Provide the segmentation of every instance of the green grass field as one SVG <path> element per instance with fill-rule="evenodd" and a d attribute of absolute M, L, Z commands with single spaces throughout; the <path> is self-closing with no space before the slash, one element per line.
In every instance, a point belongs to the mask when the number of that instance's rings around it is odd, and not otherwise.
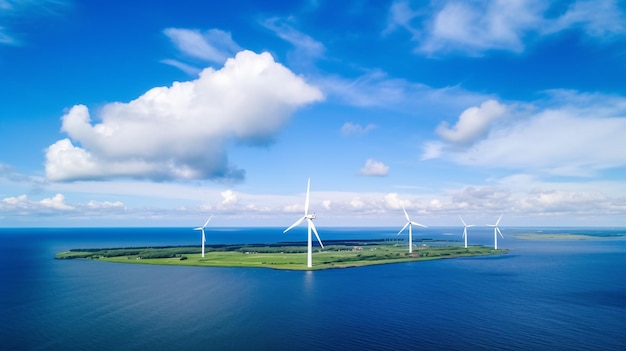
<path fill-rule="evenodd" d="M 252 267 L 297 270 L 317 270 L 321 269 L 355 267 L 359 266 L 473 256 L 500 254 L 506 253 L 506 250 L 497 250 L 483 246 L 471 246 L 466 249 L 459 246 L 422 245 L 414 247 L 413 254 L 409 254 L 405 244 L 380 242 L 370 243 L 364 245 L 340 244 L 327 246 L 323 249 L 313 247 L 313 268 L 306 267 L 307 256 L 306 246 L 276 245 L 267 246 L 261 245 L 217 245 L 205 248 L 205 258 L 201 258 L 200 247 L 127 248 L 103 249 L 79 249 L 58 253 L 56 259 L 90 259 L 111 262 L 137 264 L 224 267 Z"/>

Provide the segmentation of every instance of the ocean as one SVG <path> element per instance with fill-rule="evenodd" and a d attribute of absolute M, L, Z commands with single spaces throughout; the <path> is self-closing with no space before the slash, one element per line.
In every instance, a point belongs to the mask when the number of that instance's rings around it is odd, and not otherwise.
<path fill-rule="evenodd" d="M 200 235 L 189 228 L 42 228 L 30 229 L 0 228 L 0 350 L 626 350 L 626 229 L 594 228 L 503 228 L 498 247 L 511 250 L 506 255 L 463 258 L 317 271 L 284 271 L 271 269 L 190 267 L 118 264 L 86 260 L 54 260 L 54 253 L 74 248 L 183 245 L 200 245 Z M 207 228 L 207 244 L 260 243 L 304 240 L 307 228 L 301 227 L 283 235 L 282 228 Z M 317 228 L 322 239 L 395 239 L 398 228 Z M 420 246 L 419 239 L 438 239 L 460 246 L 462 228 L 435 228 L 415 230 L 414 243 Z M 592 240 L 521 240 L 513 236 L 522 233 L 572 233 L 593 235 Z M 493 231 L 488 228 L 469 228 L 469 244 L 493 245 Z"/>

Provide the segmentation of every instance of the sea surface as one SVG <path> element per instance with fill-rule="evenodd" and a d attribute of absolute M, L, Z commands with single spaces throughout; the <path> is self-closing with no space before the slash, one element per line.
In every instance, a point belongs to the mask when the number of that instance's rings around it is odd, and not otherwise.
<path fill-rule="evenodd" d="M 200 245 L 200 235 L 189 228 L 144 228 L 0 229 L 0 350 L 626 350 L 626 229 L 596 228 L 504 228 L 498 247 L 509 249 L 508 254 L 485 257 L 463 258 L 317 271 L 286 271 L 258 268 L 211 268 L 120 264 L 86 260 L 54 260 L 54 253 L 76 248 L 182 245 Z M 282 235 L 283 228 L 207 228 L 207 244 L 246 243 L 266 243 L 304 240 L 307 228 L 302 227 Z M 317 228 L 322 240 L 396 238 L 397 228 Z M 420 239 L 445 240 L 460 246 L 462 228 L 441 228 L 416 229 L 414 244 L 421 245 Z M 513 236 L 522 233 L 571 233 L 592 235 L 591 240 L 520 240 Z M 469 234 L 469 244 L 493 245 L 493 230 L 472 227 Z"/>

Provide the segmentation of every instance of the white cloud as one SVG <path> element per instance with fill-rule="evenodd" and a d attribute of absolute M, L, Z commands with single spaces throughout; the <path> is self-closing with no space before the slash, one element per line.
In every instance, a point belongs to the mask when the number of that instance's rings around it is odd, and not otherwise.
<path fill-rule="evenodd" d="M 75 208 L 71 206 L 70 206 L 65 203 L 65 197 L 61 194 L 56 194 L 54 197 L 50 198 L 46 198 L 40 201 L 40 203 L 42 206 L 60 210 L 71 210 Z"/>
<path fill-rule="evenodd" d="M 384 196 L 384 200 L 385 204 L 388 208 L 398 210 L 398 209 L 407 208 L 412 206 L 411 202 L 407 200 L 401 200 L 399 197 L 398 193 L 389 193 L 385 195 Z"/>
<path fill-rule="evenodd" d="M 16 207 L 23 207 L 23 203 L 24 205 L 28 200 L 26 195 L 24 194 L 21 195 L 17 197 L 9 197 L 2 200 L 4 204 L 10 205 Z"/>
<path fill-rule="evenodd" d="M 4 198 L 0 204 L 0 208 L 4 212 L 26 214 L 47 213 L 51 211 L 65 211 L 74 210 L 75 206 L 68 205 L 65 201 L 65 197 L 61 194 L 57 194 L 50 198 L 45 198 L 39 201 L 31 201 L 25 194 L 15 197 L 10 197 Z"/>
<path fill-rule="evenodd" d="M 217 207 L 219 209 L 227 209 L 235 207 L 238 203 L 239 202 L 239 198 L 236 193 L 229 189 L 220 193 L 222 200 Z"/>
<path fill-rule="evenodd" d="M 321 92 L 278 63 L 268 53 L 258 54 L 248 51 L 243 51 L 227 61 L 223 68 L 216 71 L 210 68 L 205 69 L 197 80 L 173 83 L 171 87 L 154 88 L 129 103 L 109 103 L 99 111 L 100 122 L 92 125 L 88 108 L 82 105 L 73 106 L 62 118 L 62 129 L 70 137 L 59 141 L 48 147 L 46 155 L 46 174 L 49 179 L 59 181 L 116 177 L 126 177 L 156 179 L 241 179 L 244 171 L 235 168 L 228 161 L 226 147 L 232 141 L 250 145 L 267 145 L 298 107 L 323 99 Z"/>
<path fill-rule="evenodd" d="M 88 202 L 87 207 L 90 209 L 105 209 L 118 208 L 122 209 L 126 206 L 120 201 L 116 201 L 112 202 L 108 201 L 100 202 L 92 200 Z"/>
<path fill-rule="evenodd" d="M 498 0 L 480 3 L 474 3 L 450 1 L 436 14 L 430 28 L 430 34 L 419 49 L 426 52 L 446 51 L 451 48 L 458 47 L 471 51 L 482 51 L 488 49 L 503 49 L 518 52 L 523 49 L 522 39 L 525 31 L 538 25 L 541 20 L 541 12 L 544 6 L 542 1 L 517 1 Z"/>
<path fill-rule="evenodd" d="M 333 191 L 318 190 L 311 193 L 311 211 L 318 213 L 317 226 L 357 225 L 394 226 L 403 224 L 404 218 L 402 210 L 403 205 L 415 221 L 430 225 L 460 225 L 459 214 L 469 223 L 476 224 L 492 223 L 504 212 L 503 225 L 626 225 L 626 187 L 623 180 L 607 181 L 595 181 L 587 179 L 580 181 L 545 181 L 534 175 L 518 174 L 500 179 L 491 179 L 488 184 L 462 185 L 444 190 L 404 189 L 402 193 Z M 176 199 L 173 193 L 158 194 L 159 184 L 146 182 L 134 184 L 135 189 L 145 184 L 146 199 L 143 203 L 133 198 L 130 206 L 117 199 L 127 195 L 118 195 L 103 191 L 110 200 L 104 201 L 68 202 L 57 195 L 49 196 L 42 200 L 31 200 L 25 195 L 0 199 L 0 218 L 24 225 L 23 218 L 46 217 L 45 222 L 29 223 L 26 225 L 41 225 L 45 223 L 67 226 L 80 225 L 186 225 L 197 222 L 197 218 L 212 214 L 221 225 L 259 225 L 286 226 L 302 215 L 304 195 L 299 187 L 293 195 L 255 194 L 210 188 L 200 192 L 197 185 L 159 183 L 175 192 L 188 193 L 182 202 L 170 201 L 155 203 L 155 198 Z M 71 198 L 83 198 L 90 195 L 89 189 L 77 190 L 78 182 L 57 184 L 76 191 Z M 74 209 L 55 208 L 52 203 L 65 205 Z M 103 188 L 111 187 L 111 182 L 101 182 Z M 92 183 L 90 188 L 100 188 Z"/>
<path fill-rule="evenodd" d="M 582 0 L 574 1 L 564 10 L 557 8 L 563 4 L 534 0 L 461 1 L 451 0 L 440 2 L 432 2 L 430 8 L 415 10 L 411 9 L 410 2 L 404 0 L 395 2 L 390 9 L 388 26 L 384 33 L 388 34 L 395 29 L 402 28 L 412 34 L 412 39 L 418 43 L 416 50 L 426 54 L 434 54 L 458 51 L 473 55 L 479 55 L 489 50 L 505 50 L 519 53 L 525 49 L 525 43 L 531 38 L 535 38 L 567 30 L 580 29 L 587 35 L 595 37 L 605 37 L 626 34 L 626 16 L 616 0 Z M 556 12 L 560 15 L 552 16 Z"/>
<path fill-rule="evenodd" d="M 356 135 L 363 135 L 368 134 L 368 133 L 376 128 L 376 124 L 368 124 L 364 126 L 360 124 L 351 122 L 345 122 L 341 129 L 341 133 L 345 136 Z"/>
<path fill-rule="evenodd" d="M 574 115 L 561 111 L 545 111 L 526 122 L 499 131 L 489 138 L 456 157 L 457 162 L 477 166 L 492 166 L 519 169 L 533 169 L 559 175 L 590 175 L 600 170 L 626 166 L 626 155 L 622 152 L 626 147 L 626 143 L 621 136 L 626 134 L 626 118 L 589 118 L 585 116 Z"/>
<path fill-rule="evenodd" d="M 546 102 L 547 106 L 535 106 L 535 110 L 530 113 L 526 111 L 515 111 L 510 104 L 506 109 L 514 115 L 505 123 L 492 125 L 490 129 L 482 132 L 486 137 L 464 148 L 447 146 L 445 142 L 430 141 L 424 145 L 425 151 L 424 158 L 437 156 L 433 146 L 440 142 L 439 157 L 448 158 L 460 164 L 478 167 L 504 168 L 546 174 L 577 176 L 588 176 L 600 171 L 615 168 L 626 167 L 626 139 L 622 137 L 626 132 L 626 98 L 555 91 L 554 100 Z"/>
<path fill-rule="evenodd" d="M 242 49 L 233 40 L 230 33 L 217 29 L 211 29 L 201 33 L 199 30 L 194 30 L 178 28 L 166 28 L 163 32 L 173 43 L 181 53 L 189 57 L 221 65 L 230 57 Z M 182 65 L 176 61 L 162 61 L 165 63 L 172 64 L 179 68 L 188 69 L 188 65 Z"/>
<path fill-rule="evenodd" d="M 495 120 L 504 116 L 507 111 L 506 106 L 501 104 L 494 100 L 489 100 L 482 103 L 480 107 L 472 107 L 467 109 L 460 115 L 457 123 L 450 129 L 448 123 L 444 121 L 437 127 L 436 132 L 444 139 L 449 142 L 457 144 L 465 144 L 472 143 L 485 135 L 488 131 L 491 123 Z"/>
<path fill-rule="evenodd" d="M 326 210 L 330 210 L 331 209 L 332 201 L 328 200 L 324 200 L 322 203 L 322 207 Z"/>
<path fill-rule="evenodd" d="M 372 159 L 368 159 L 364 167 L 360 169 L 359 174 L 365 176 L 375 176 L 382 177 L 387 176 L 390 168 L 383 163 Z"/>
<path fill-rule="evenodd" d="M 355 209 L 362 209 L 365 205 L 365 204 L 361 199 L 360 197 L 356 197 L 350 201 L 350 206 Z"/>

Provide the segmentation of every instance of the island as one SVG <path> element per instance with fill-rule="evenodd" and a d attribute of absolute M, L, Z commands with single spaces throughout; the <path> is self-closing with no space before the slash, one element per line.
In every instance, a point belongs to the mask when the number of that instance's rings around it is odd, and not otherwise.
<path fill-rule="evenodd" d="M 201 257 L 201 250 L 199 246 L 138 247 L 120 248 L 74 249 L 56 254 L 56 259 L 85 259 L 119 263 L 167 265 L 221 267 L 250 267 L 292 270 L 314 270 L 355 267 L 373 265 L 463 257 L 504 254 L 507 250 L 500 249 L 496 250 L 490 247 L 474 245 L 465 248 L 461 246 L 434 242 L 421 242 L 414 246 L 413 253 L 408 253 L 406 243 L 386 240 L 331 240 L 322 248 L 316 247 L 313 256 L 313 268 L 306 267 L 307 243 L 295 242 L 284 242 L 272 244 L 222 244 L 205 246 L 205 257 Z"/>
<path fill-rule="evenodd" d="M 524 240 L 560 240 L 564 241 L 573 240 L 626 240 L 626 235 L 620 233 L 613 235 L 604 234 L 600 235 L 581 234 L 569 233 L 528 233 L 524 234 L 520 234 L 514 235 L 514 238 Z"/>

